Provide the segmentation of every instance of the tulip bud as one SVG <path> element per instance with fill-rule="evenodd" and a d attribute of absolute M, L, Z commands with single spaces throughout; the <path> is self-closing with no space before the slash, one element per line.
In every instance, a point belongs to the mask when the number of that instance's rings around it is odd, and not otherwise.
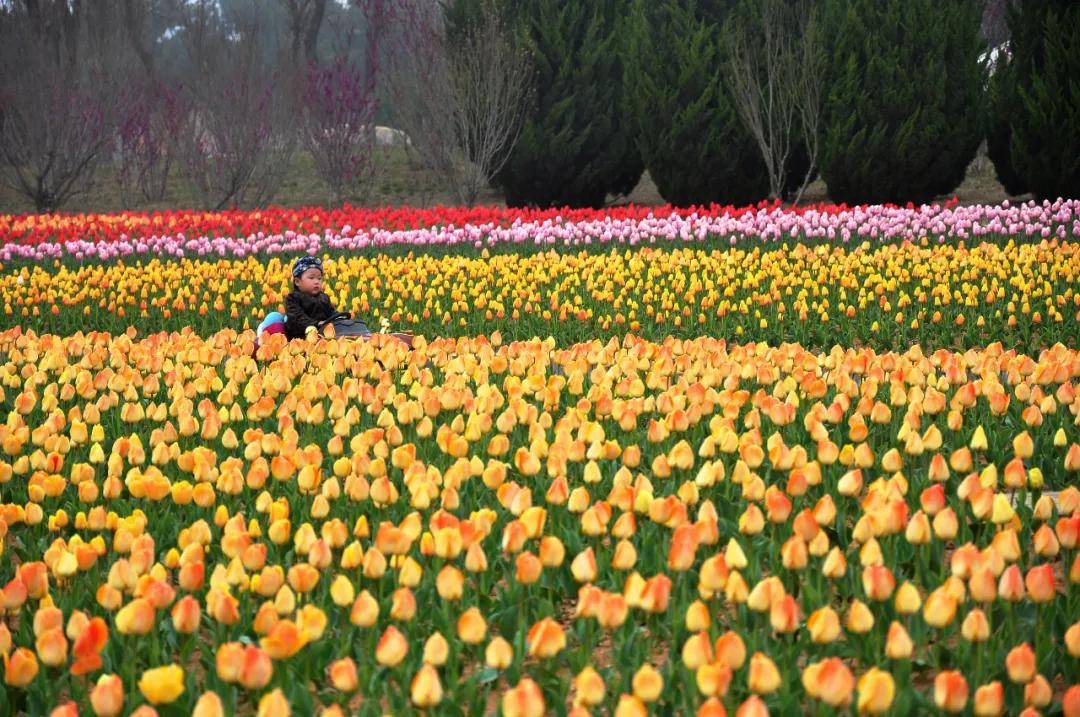
<path fill-rule="evenodd" d="M 346 657 L 341 659 L 336 660 L 328 665 L 328 671 L 331 683 L 336 690 L 346 693 L 350 693 L 356 690 L 358 686 L 358 680 L 356 664 L 351 658 Z"/>
<path fill-rule="evenodd" d="M 964 711 L 968 698 L 968 684 L 962 673 L 956 670 L 940 672 L 935 679 L 934 686 L 934 700 L 939 709 L 951 713 L 958 713 Z"/>
<path fill-rule="evenodd" d="M 389 667 L 395 667 L 403 661 L 408 652 L 408 643 L 404 635 L 395 627 L 391 625 L 385 630 L 376 646 L 376 661 L 381 665 Z"/>
<path fill-rule="evenodd" d="M 576 694 L 574 702 L 581 705 L 594 706 L 603 703 L 606 688 L 603 679 L 597 671 L 590 666 L 586 666 L 575 678 L 574 685 Z"/>
<path fill-rule="evenodd" d="M 646 663 L 635 673 L 632 679 L 633 695 L 644 702 L 649 703 L 656 701 L 659 697 L 662 691 L 664 683 L 662 676 L 650 664 Z"/>
<path fill-rule="evenodd" d="M 485 665 L 493 669 L 504 670 L 513 662 L 513 648 L 504 638 L 497 636 L 488 643 L 485 652 Z"/>
<path fill-rule="evenodd" d="M 969 612 L 962 624 L 961 631 L 964 638 L 970 642 L 983 642 L 989 639 L 990 630 L 988 621 L 985 615 L 981 609 L 975 608 Z"/>
<path fill-rule="evenodd" d="M 873 666 L 859 678 L 857 685 L 857 708 L 860 713 L 873 714 L 883 714 L 889 710 L 892 705 L 895 693 L 895 684 L 891 675 Z"/>
<path fill-rule="evenodd" d="M 504 693 L 500 704 L 504 717 L 543 717 L 546 707 L 542 691 L 532 679 L 525 677 L 514 687 Z"/>
<path fill-rule="evenodd" d="M 868 632 L 873 628 L 874 622 L 873 614 L 865 604 L 856 599 L 852 602 L 847 613 L 845 624 L 846 631 L 856 634 L 863 634 Z"/>
<path fill-rule="evenodd" d="M 429 664 L 424 664 L 412 679 L 410 693 L 412 703 L 423 710 L 441 703 L 443 696 L 443 690 L 438 673 L 434 667 Z"/>
<path fill-rule="evenodd" d="M 839 637 L 840 629 L 839 617 L 831 607 L 826 606 L 813 612 L 807 620 L 807 628 L 814 643 L 821 644 L 827 644 L 835 641 Z"/>
<path fill-rule="evenodd" d="M 802 681 L 804 688 L 810 696 L 834 707 L 842 707 L 850 703 L 852 694 L 855 687 L 855 680 L 849 668 L 838 658 L 826 658 L 821 662 L 809 664 L 803 672 Z"/>
<path fill-rule="evenodd" d="M 1034 678 L 1025 686 L 1024 695 L 1025 705 L 1031 707 L 1042 708 L 1049 706 L 1053 698 L 1053 689 L 1045 677 L 1040 674 L 1036 674 Z"/>
<path fill-rule="evenodd" d="M 1031 647 L 1025 642 L 1011 650 L 1006 657 L 1006 667 L 1008 675 L 1011 681 L 1018 684 L 1026 684 L 1031 681 L 1036 673 L 1036 661 L 1035 654 Z"/>
<path fill-rule="evenodd" d="M 1075 658 L 1080 658 L 1080 620 L 1067 629 L 1065 635 L 1065 642 L 1069 655 Z"/>
<path fill-rule="evenodd" d="M 1004 692 L 1002 684 L 997 680 L 976 689 L 973 701 L 973 712 L 978 717 L 996 717 L 1004 711 Z"/>
<path fill-rule="evenodd" d="M 914 644 L 906 630 L 900 622 L 893 621 L 890 626 L 887 634 L 885 650 L 886 654 L 890 659 L 899 660 L 903 660 L 910 659 L 914 649 Z"/>
<path fill-rule="evenodd" d="M 141 693 L 153 705 L 173 703 L 184 691 L 184 670 L 177 665 L 173 664 L 167 666 L 146 670 L 139 681 L 138 686 Z"/>
<path fill-rule="evenodd" d="M 23 688 L 30 684 L 38 674 L 39 667 L 37 658 L 33 651 L 23 648 L 19 648 L 13 651 L 10 656 L 6 654 L 3 655 L 4 671 L 4 681 L 6 685 L 16 688 Z"/>
<path fill-rule="evenodd" d="M 92 709 L 97 717 L 115 717 L 122 712 L 124 701 L 124 690 L 121 678 L 115 675 L 101 675 L 90 693 L 90 700 Z"/>
<path fill-rule="evenodd" d="M 424 663 L 439 667 L 445 664 L 449 656 L 449 645 L 446 639 L 439 632 L 435 632 L 425 642 L 422 659 Z"/>
<path fill-rule="evenodd" d="M 224 717 L 225 713 L 224 706 L 219 696 L 214 691 L 207 691 L 201 695 L 196 703 L 192 712 L 192 717 Z"/>
<path fill-rule="evenodd" d="M 257 712 L 257 717 L 288 717 L 292 714 L 289 702 L 280 688 L 275 688 L 274 690 L 266 694 L 259 700 Z"/>
<path fill-rule="evenodd" d="M 748 687 L 750 691 L 762 695 L 766 695 L 776 691 L 781 683 L 781 676 L 774 662 L 767 656 L 760 652 L 755 652 L 750 659 L 748 678 Z"/>

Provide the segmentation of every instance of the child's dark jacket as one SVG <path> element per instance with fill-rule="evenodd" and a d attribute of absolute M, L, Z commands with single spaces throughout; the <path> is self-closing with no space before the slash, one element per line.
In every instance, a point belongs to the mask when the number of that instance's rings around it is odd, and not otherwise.
<path fill-rule="evenodd" d="M 287 296 L 285 302 L 287 320 L 285 324 L 285 332 L 288 339 L 303 338 L 308 327 L 315 326 L 329 318 L 337 312 L 325 291 L 314 296 L 293 289 Z"/>

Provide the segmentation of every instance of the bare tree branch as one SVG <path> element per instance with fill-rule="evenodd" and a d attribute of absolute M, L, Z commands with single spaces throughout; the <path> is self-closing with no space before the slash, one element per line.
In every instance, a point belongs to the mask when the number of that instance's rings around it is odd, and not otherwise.
<path fill-rule="evenodd" d="M 755 4 L 756 14 L 738 16 L 727 26 L 729 85 L 736 108 L 759 149 L 768 175 L 771 198 L 782 198 L 787 181 L 788 161 L 801 132 L 810 154 L 810 166 L 795 200 L 800 199 L 816 168 L 817 146 L 817 117 L 820 111 L 821 73 L 817 35 L 813 28 L 813 13 L 808 0 L 792 3 L 787 0 L 762 0 Z"/>
<path fill-rule="evenodd" d="M 89 189 L 97 166 L 108 157 L 121 107 L 126 97 L 123 72 L 130 59 L 123 51 L 125 45 L 116 34 L 121 25 L 116 4 L 110 0 L 87 5 L 77 0 L 23 0 L 0 5 L 0 180 L 31 200 L 38 212 L 54 210 L 76 195 Z"/>
<path fill-rule="evenodd" d="M 442 9 L 437 3 L 421 0 L 398 0 L 386 50 L 386 90 L 397 121 L 422 163 L 437 176 L 462 203 L 473 205 L 498 170 L 504 165 L 520 133 L 530 81 L 528 64 L 511 42 L 499 11 L 493 2 L 485 2 L 477 19 L 450 42 Z"/>
<path fill-rule="evenodd" d="M 194 81 L 185 87 L 181 104 L 184 109 L 183 119 L 176 124 L 176 148 L 191 180 L 199 190 L 207 206 L 215 209 L 263 204 L 273 196 L 289 168 L 296 141 L 291 122 L 289 96 L 278 87 L 287 75 L 278 68 L 265 66 L 258 38 L 257 15 L 252 15 L 251 25 L 225 29 L 212 0 L 199 0 L 191 5 L 184 26 L 184 38 L 195 73 Z"/>
<path fill-rule="evenodd" d="M 289 23 L 290 45 L 292 60 L 297 63 L 302 60 L 310 62 L 315 60 L 318 37 L 325 15 L 327 0 L 279 0 L 287 14 Z"/>

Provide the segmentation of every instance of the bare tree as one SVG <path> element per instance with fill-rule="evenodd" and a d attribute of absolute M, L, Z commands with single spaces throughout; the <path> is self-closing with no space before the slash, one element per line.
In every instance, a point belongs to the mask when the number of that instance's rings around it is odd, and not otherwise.
<path fill-rule="evenodd" d="M 305 76 L 299 79 L 301 98 L 299 111 L 301 135 L 304 145 L 313 158 L 316 170 L 329 187 L 335 201 L 346 199 L 372 179 L 375 168 L 375 116 L 378 106 L 377 82 L 380 68 L 380 44 L 388 16 L 388 0 L 364 0 L 358 3 L 366 21 L 363 64 L 349 59 L 353 36 L 349 34 L 345 49 L 331 62 L 323 64 L 311 61 Z"/>
<path fill-rule="evenodd" d="M 386 88 L 397 121 L 425 166 L 439 177 L 462 203 L 473 205 L 508 158 L 520 132 L 530 81 L 527 59 L 512 44 L 502 17 L 494 2 L 483 2 L 478 16 L 450 40 L 443 10 L 438 3 L 405 0 L 397 5 L 387 50 Z"/>
<path fill-rule="evenodd" d="M 294 63 L 302 61 L 311 62 L 316 60 L 316 51 L 319 32 L 322 25 L 326 10 L 327 0 L 278 0 L 285 10 L 288 17 L 291 57 Z"/>
<path fill-rule="evenodd" d="M 113 34 L 118 24 L 113 3 L 103 0 L 94 3 L 77 0 L 15 0 L 0 5 L 0 180 L 31 201 L 38 212 L 52 211 L 90 187 L 97 167 L 108 156 L 125 91 L 121 71 L 126 59 Z"/>
<path fill-rule="evenodd" d="M 191 4 L 182 31 L 195 76 L 183 89 L 184 119 L 176 123 L 176 148 L 189 177 L 209 207 L 246 206 L 263 204 L 272 198 L 289 168 L 296 142 L 291 123 L 288 93 L 280 91 L 279 85 L 288 74 L 266 64 L 258 36 L 255 12 L 249 25 L 228 27 L 218 13 L 214 0 L 199 0 Z"/>
<path fill-rule="evenodd" d="M 782 198 L 787 181 L 788 161 L 798 141 L 802 139 L 806 144 L 810 165 L 794 201 L 798 203 L 816 168 L 818 123 L 820 113 L 822 66 L 820 60 L 820 44 L 811 5 L 807 0 L 757 0 L 751 12 L 736 14 L 727 27 L 729 85 L 737 111 L 760 150 L 768 174 L 771 198 Z"/>

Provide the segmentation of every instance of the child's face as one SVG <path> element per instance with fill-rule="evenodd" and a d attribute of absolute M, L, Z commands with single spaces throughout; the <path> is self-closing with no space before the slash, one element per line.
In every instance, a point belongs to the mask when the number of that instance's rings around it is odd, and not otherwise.
<path fill-rule="evenodd" d="M 314 296 L 322 292 L 322 283 L 323 275 L 321 270 L 313 267 L 306 270 L 299 277 L 295 279 L 295 285 L 300 292 Z"/>

